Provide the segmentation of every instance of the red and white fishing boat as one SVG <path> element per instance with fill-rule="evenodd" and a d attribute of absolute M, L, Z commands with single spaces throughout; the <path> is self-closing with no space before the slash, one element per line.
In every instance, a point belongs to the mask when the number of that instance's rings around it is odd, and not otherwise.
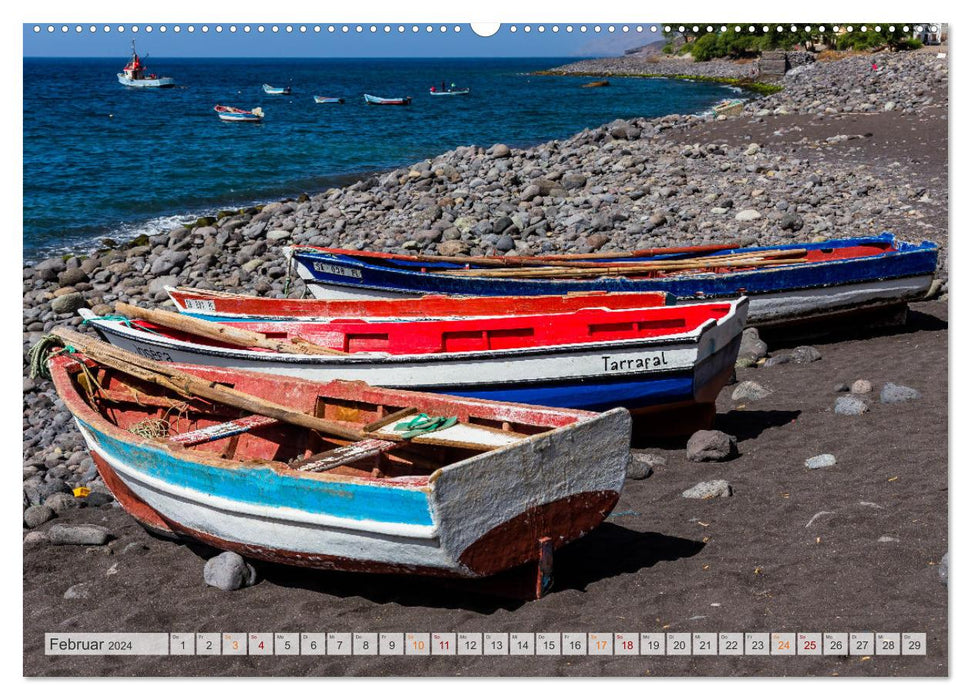
<path fill-rule="evenodd" d="M 398 320 L 464 318 L 568 313 L 585 309 L 640 309 L 669 304 L 674 298 L 664 293 L 593 293 L 556 296 L 514 297 L 452 297 L 432 295 L 416 298 L 366 299 L 279 299 L 228 293 L 192 288 L 166 286 L 165 291 L 181 313 L 213 321 L 324 321 L 343 318 Z"/>
<path fill-rule="evenodd" d="M 167 88 L 175 86 L 175 80 L 170 77 L 160 77 L 153 73 L 147 73 L 145 65 L 135 50 L 135 42 L 132 41 L 131 48 L 132 54 L 130 60 L 125 66 L 122 73 L 117 74 L 118 79 L 121 84 L 130 87 L 155 88 Z"/>
<path fill-rule="evenodd" d="M 618 406 L 653 416 L 646 432 L 680 435 L 709 425 L 715 414 L 714 401 L 734 369 L 749 302 L 744 297 L 730 302 L 626 309 L 583 309 L 566 313 L 396 321 L 338 318 L 323 322 L 283 321 L 214 323 L 173 313 L 118 304 L 117 311 L 129 317 L 98 317 L 85 308 L 80 311 L 86 322 L 113 345 L 158 360 L 250 370 L 320 381 L 341 379 L 365 381 L 371 385 L 584 410 L 606 410 Z"/>

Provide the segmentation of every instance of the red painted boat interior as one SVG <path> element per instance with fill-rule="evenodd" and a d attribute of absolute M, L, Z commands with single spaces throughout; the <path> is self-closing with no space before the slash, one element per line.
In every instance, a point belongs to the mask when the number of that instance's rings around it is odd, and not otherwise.
<path fill-rule="evenodd" d="M 191 399 L 159 386 L 104 367 L 90 360 L 61 356 L 51 362 L 51 373 L 59 394 L 74 415 L 117 438 L 130 441 L 146 437 L 146 428 L 176 451 L 185 450 L 204 461 L 219 458 L 233 462 L 266 461 L 279 470 L 350 443 L 283 422 L 185 448 L 165 439 L 242 418 L 244 411 L 196 397 Z M 333 382 L 323 385 L 303 380 L 277 377 L 268 382 L 264 375 L 211 368 L 175 365 L 180 369 L 212 381 L 353 428 L 361 428 L 405 408 L 440 416 L 456 416 L 460 422 L 499 431 L 531 436 L 570 424 L 589 414 L 583 412 L 373 388 L 361 382 Z M 402 443 L 388 451 L 329 470 L 324 474 L 290 471 L 306 478 L 355 477 L 365 479 L 395 479 L 392 483 L 407 486 L 422 485 L 434 470 L 485 451 L 468 447 Z"/>
<path fill-rule="evenodd" d="M 325 322 L 243 322 L 226 324 L 259 332 L 276 339 L 300 338 L 329 348 L 351 353 L 366 352 L 386 352 L 394 355 L 447 353 L 515 349 L 570 345 L 606 341 L 645 339 L 692 332 L 709 320 L 717 320 L 729 314 L 733 306 L 727 302 L 628 310 L 587 309 L 567 314 L 546 314 L 530 316 L 435 320 L 416 320 L 407 322 L 347 320 L 341 319 Z M 137 320 L 132 324 L 174 338 L 210 346 L 231 347 L 221 343 Z"/>
<path fill-rule="evenodd" d="M 201 299 L 212 301 L 216 311 L 224 313 L 242 313 L 258 316 L 314 316 L 322 318 L 436 318 L 460 316 L 500 316 L 565 313 L 591 308 L 620 309 L 647 308 L 666 305 L 668 299 L 667 294 L 650 292 L 632 293 L 607 293 L 571 294 L 559 296 L 507 297 L 451 297 L 435 295 L 409 299 L 338 300 L 296 299 L 273 299 L 257 297 L 214 294 L 209 296 L 200 290 L 175 290 L 170 293 L 184 306 L 186 299 Z"/>

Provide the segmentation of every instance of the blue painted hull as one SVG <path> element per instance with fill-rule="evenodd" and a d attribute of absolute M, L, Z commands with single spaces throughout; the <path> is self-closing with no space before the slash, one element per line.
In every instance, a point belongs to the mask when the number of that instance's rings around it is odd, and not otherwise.
<path fill-rule="evenodd" d="M 920 279 L 917 285 L 885 285 L 881 300 L 885 303 L 899 302 L 919 295 L 926 287 L 936 268 L 938 247 L 929 241 L 917 244 L 896 243 L 896 249 L 870 256 L 777 266 L 732 273 L 711 273 L 650 278 L 604 277 L 596 279 L 505 279 L 440 275 L 427 270 L 462 268 L 457 264 L 388 259 L 367 259 L 319 252 L 306 248 L 295 248 L 292 253 L 302 277 L 322 285 L 391 296 L 437 294 L 468 296 L 531 296 L 596 291 L 621 292 L 667 292 L 682 300 L 705 298 L 735 298 L 744 293 L 753 300 L 749 319 L 754 323 L 760 322 L 760 297 L 815 289 L 825 295 L 828 290 L 889 280 Z M 718 251 L 720 254 L 797 249 L 830 249 L 895 242 L 893 235 L 886 233 L 875 237 L 842 239 L 815 243 Z M 650 259 L 675 259 L 679 256 L 658 256 Z M 629 257 L 626 261 L 648 260 Z"/>

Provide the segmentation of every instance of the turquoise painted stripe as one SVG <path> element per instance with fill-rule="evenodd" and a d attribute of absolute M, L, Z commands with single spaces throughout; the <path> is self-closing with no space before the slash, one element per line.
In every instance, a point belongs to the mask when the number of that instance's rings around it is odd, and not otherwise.
<path fill-rule="evenodd" d="M 288 507 L 312 513 L 357 520 L 430 526 L 433 522 L 426 493 L 417 489 L 289 478 L 279 475 L 270 468 L 221 469 L 182 459 L 154 446 L 129 444 L 111 437 L 82 422 L 83 426 L 96 436 L 104 454 L 145 474 L 175 485 L 231 500 L 269 507 Z"/>

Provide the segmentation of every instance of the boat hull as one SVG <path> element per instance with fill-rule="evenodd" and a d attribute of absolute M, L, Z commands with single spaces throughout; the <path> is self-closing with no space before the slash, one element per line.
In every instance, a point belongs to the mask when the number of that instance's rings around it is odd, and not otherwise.
<path fill-rule="evenodd" d="M 857 308 L 871 310 L 923 297 L 930 287 L 937 262 L 937 248 L 929 242 L 871 256 L 762 268 L 751 271 L 678 275 L 662 278 L 605 277 L 575 280 L 507 279 L 442 275 L 423 271 L 435 266 L 378 264 L 359 258 L 296 248 L 289 251 L 297 272 L 317 299 L 366 299 L 435 294 L 470 296 L 523 296 L 561 294 L 596 291 L 621 292 L 668 292 L 680 300 L 729 299 L 744 294 L 750 297 L 749 321 L 753 325 L 777 325 L 808 320 L 816 320 Z M 837 248 L 876 242 L 883 244 L 895 241 L 890 234 L 877 237 L 832 241 L 795 246 L 778 246 L 779 251 L 789 248 Z"/>
<path fill-rule="evenodd" d="M 334 379 L 361 380 L 376 386 L 425 391 L 476 398 L 566 408 L 600 411 L 619 406 L 635 411 L 658 411 L 670 406 L 714 402 L 734 366 L 749 304 L 745 298 L 732 302 L 732 311 L 717 320 L 708 320 L 692 333 L 617 341 L 604 341 L 487 351 L 391 355 L 384 353 L 356 353 L 348 355 L 286 355 L 186 342 L 126 326 L 123 322 L 99 319 L 85 311 L 87 320 L 108 342 L 151 359 L 257 371 L 324 382 Z M 684 425 L 684 433 L 697 426 Z"/>
<path fill-rule="evenodd" d="M 349 484 L 334 480 L 289 479 L 258 463 L 244 463 L 227 470 L 217 459 L 187 452 L 183 455 L 150 440 L 124 439 L 74 415 L 102 476 L 122 506 L 150 530 L 187 536 L 252 558 L 319 569 L 481 578 L 539 559 L 538 539 L 548 536 L 556 548 L 585 534 L 605 519 L 619 498 L 629 456 L 630 417 L 625 411 L 612 411 L 440 469 L 422 486 Z"/>
<path fill-rule="evenodd" d="M 175 80 L 170 77 L 164 77 L 152 79 L 145 78 L 143 79 L 133 79 L 126 76 L 122 73 L 117 74 L 119 82 L 123 85 L 128 87 L 147 88 L 170 88 L 175 86 Z"/>

